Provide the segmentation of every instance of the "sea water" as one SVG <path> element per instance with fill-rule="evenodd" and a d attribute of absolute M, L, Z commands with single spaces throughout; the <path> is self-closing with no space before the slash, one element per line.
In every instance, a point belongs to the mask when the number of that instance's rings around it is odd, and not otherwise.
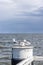
<path fill-rule="evenodd" d="M 35 34 L 35 33 L 30 34 L 32 33 L 28 33 L 26 34 L 0 34 L 0 41 L 6 41 L 4 40 L 11 41 L 12 41 L 13 37 L 14 38 L 17 40 L 24 40 L 25 39 L 29 41 L 30 43 L 31 41 L 31 45 L 32 44 L 34 48 L 33 51 L 33 55 L 42 56 L 43 56 L 43 34 L 37 34 L 39 33 Z M 6 43 L 2 42 L 4 43 L 0 42 L 0 45 L 7 46 L 11 47 L 12 45 L 13 47 L 14 43 L 10 42 L 11 43 L 7 42 Z M 43 65 L 43 62 L 41 61 L 36 63 L 35 61 L 34 64 L 35 65 Z M 0 65 L 11 65 L 7 63 L 8 64 L 4 63 L 5 64 L 0 63 Z M 0 55 L 2 50 L 0 47 Z M 10 49 L 9 48 L 9 50 L 10 50 Z M 1 60 L 1 59 L 0 58 L 0 60 Z"/>

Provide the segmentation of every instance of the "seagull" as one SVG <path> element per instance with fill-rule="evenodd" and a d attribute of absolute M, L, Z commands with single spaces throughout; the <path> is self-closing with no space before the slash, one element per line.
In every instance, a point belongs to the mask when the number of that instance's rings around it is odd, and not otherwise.
<path fill-rule="evenodd" d="M 16 42 L 15 39 L 16 38 L 13 38 L 13 42 Z"/>
<path fill-rule="evenodd" d="M 24 38 L 24 42 L 26 43 L 27 42 Z"/>
<path fill-rule="evenodd" d="M 32 44 L 28 41 L 24 39 L 25 46 L 26 45 L 30 45 Z"/>
<path fill-rule="evenodd" d="M 25 46 L 25 43 L 23 42 L 20 43 L 21 46 Z"/>

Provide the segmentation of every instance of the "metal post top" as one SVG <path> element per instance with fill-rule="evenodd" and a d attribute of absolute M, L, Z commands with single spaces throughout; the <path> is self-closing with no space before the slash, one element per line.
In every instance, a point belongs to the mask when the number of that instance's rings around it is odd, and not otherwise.
<path fill-rule="evenodd" d="M 15 39 L 13 39 L 14 45 L 12 48 L 23 48 L 27 49 L 25 48 L 32 49 L 33 49 L 33 46 L 30 45 L 32 44 L 28 41 L 24 39 L 25 40 L 19 41 L 15 41 Z"/>
<path fill-rule="evenodd" d="M 21 48 L 28 49 L 33 49 L 33 46 L 20 46 L 17 45 L 12 47 L 13 48 L 20 48 L 23 49 Z"/>

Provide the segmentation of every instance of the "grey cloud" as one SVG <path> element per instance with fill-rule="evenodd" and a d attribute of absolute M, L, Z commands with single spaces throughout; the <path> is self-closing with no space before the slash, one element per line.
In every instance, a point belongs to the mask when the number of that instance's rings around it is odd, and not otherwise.
<path fill-rule="evenodd" d="M 39 9 L 35 11 L 36 12 L 31 14 L 34 16 L 43 16 L 43 7 L 39 8 Z"/>
<path fill-rule="evenodd" d="M 27 12 L 23 12 L 23 15 L 26 16 L 43 16 L 43 7 L 39 8 L 40 9 L 33 11 L 35 12 L 29 12 L 31 13 Z"/>
<path fill-rule="evenodd" d="M 17 17 L 24 16 L 38 16 L 41 15 L 39 16 L 43 15 L 42 12 L 43 14 L 42 10 L 43 12 L 43 10 L 38 8 L 43 7 L 43 5 L 41 1 L 43 0 L 32 0 L 34 1 L 30 0 L 0 0 L 0 20 L 3 20 L 1 19 L 5 20 L 6 18 L 6 20 L 11 18 L 15 18 L 16 15 L 16 17 L 19 16 Z M 38 11 L 38 9 L 39 9 L 39 10 Z M 39 12 L 40 12 L 40 13 L 39 14 Z M 3 16 L 4 16 L 4 17 L 3 18 Z"/>

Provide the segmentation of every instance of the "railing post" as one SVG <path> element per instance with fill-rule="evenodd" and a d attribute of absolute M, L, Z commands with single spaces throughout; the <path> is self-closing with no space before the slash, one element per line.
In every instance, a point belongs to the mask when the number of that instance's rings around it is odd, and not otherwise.
<path fill-rule="evenodd" d="M 32 61 L 31 65 L 34 65 L 34 61 Z"/>
<path fill-rule="evenodd" d="M 13 58 L 13 47 L 12 49 L 12 60 Z"/>
<path fill-rule="evenodd" d="M 13 65 L 13 47 L 12 50 L 12 59 L 11 64 Z"/>

